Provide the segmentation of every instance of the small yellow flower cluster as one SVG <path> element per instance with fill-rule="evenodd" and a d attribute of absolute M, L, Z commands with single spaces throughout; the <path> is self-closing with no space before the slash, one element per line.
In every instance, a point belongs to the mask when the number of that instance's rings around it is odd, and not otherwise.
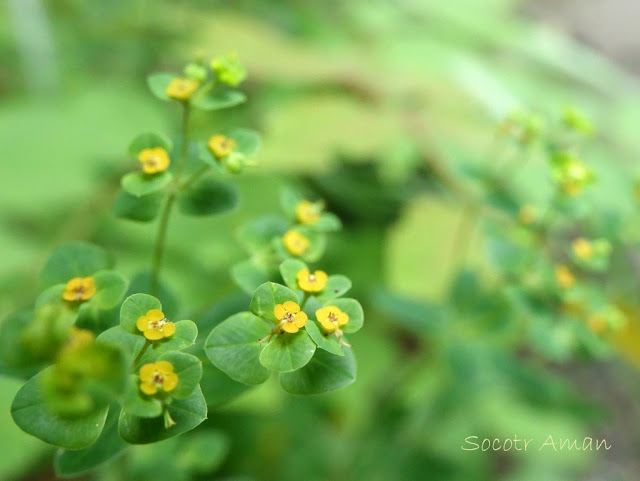
<path fill-rule="evenodd" d="M 179 100 L 184 101 L 188 100 L 197 89 L 199 86 L 199 82 L 193 79 L 182 78 L 180 77 L 172 80 L 167 87 L 165 92 L 168 97 Z"/>
<path fill-rule="evenodd" d="M 174 371 L 173 365 L 167 361 L 158 361 L 155 363 L 149 363 L 144 365 L 140 368 L 139 375 L 140 382 L 139 387 L 142 392 L 147 395 L 154 395 L 160 391 L 168 393 L 175 389 L 179 380 L 178 376 Z"/>
<path fill-rule="evenodd" d="M 68 281 L 62 294 L 62 298 L 67 301 L 76 302 L 81 302 L 90 300 L 95 295 L 96 291 L 95 281 L 93 277 L 83 277 L 85 278 L 76 277 Z"/>
<path fill-rule="evenodd" d="M 153 148 L 149 148 L 141 150 L 137 157 L 142 165 L 142 170 L 147 174 L 155 174 L 163 172 L 169 167 L 170 163 L 168 152 L 164 148 L 158 147 Z"/>
<path fill-rule="evenodd" d="M 326 306 L 316 311 L 316 317 L 326 332 L 330 333 L 335 332 L 341 336 L 341 327 L 348 323 L 349 319 L 349 315 L 335 306 Z"/>
<path fill-rule="evenodd" d="M 293 229 L 289 229 L 284 235 L 283 238 L 283 242 L 285 247 L 290 254 L 296 256 L 300 256 L 305 254 L 310 246 L 310 242 L 308 238 L 299 232 Z"/>
<path fill-rule="evenodd" d="M 165 315 L 161 310 L 155 309 L 150 309 L 145 315 L 138 318 L 136 325 L 137 329 L 142 332 L 145 338 L 152 341 L 170 337 L 175 333 L 175 324 L 167 319 Z"/>
<path fill-rule="evenodd" d="M 557 265 L 555 268 L 555 273 L 556 283 L 563 288 L 567 289 L 573 287 L 575 283 L 576 279 L 572 273 L 566 265 Z"/>
<path fill-rule="evenodd" d="M 306 200 L 302 200 L 297 204 L 295 209 L 296 217 L 299 222 L 303 224 L 313 224 L 317 222 L 321 217 L 324 206 L 323 202 L 311 202 Z"/>
<path fill-rule="evenodd" d="M 591 242 L 584 238 L 576 238 L 572 243 L 572 247 L 573 251 L 578 258 L 584 260 L 588 260 L 593 258 L 595 252 L 593 246 Z"/>
<path fill-rule="evenodd" d="M 527 204 L 522 206 L 519 212 L 519 219 L 521 223 L 525 225 L 529 225 L 533 224 L 537 221 L 538 217 L 538 212 L 536 208 L 531 205 Z"/>
<path fill-rule="evenodd" d="M 279 322 L 279 326 L 286 332 L 290 333 L 294 333 L 298 332 L 300 328 L 304 327 L 308 319 L 307 314 L 303 312 L 297 303 L 291 301 L 287 301 L 282 304 L 277 304 L 274 308 L 274 315 Z"/>
<path fill-rule="evenodd" d="M 297 274 L 297 281 L 300 289 L 308 293 L 316 293 L 322 291 L 326 285 L 329 276 L 323 270 L 316 270 L 313 274 L 307 269 L 302 269 Z"/>
<path fill-rule="evenodd" d="M 220 160 L 230 155 L 234 150 L 237 146 L 236 140 L 232 139 L 220 134 L 215 134 L 210 137 L 207 143 L 209 149 L 215 157 L 215 158 Z"/>

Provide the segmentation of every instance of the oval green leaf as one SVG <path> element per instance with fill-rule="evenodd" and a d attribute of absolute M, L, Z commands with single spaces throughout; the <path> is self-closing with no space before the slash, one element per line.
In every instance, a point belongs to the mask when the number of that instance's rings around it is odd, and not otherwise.
<path fill-rule="evenodd" d="M 228 108 L 238 105 L 246 101 L 246 95 L 240 91 L 227 88 L 223 86 L 219 86 L 208 90 L 204 90 L 196 94 L 191 101 L 192 105 L 203 110 L 216 110 Z"/>
<path fill-rule="evenodd" d="M 61 283 L 65 284 L 71 279 L 75 277 L 87 277 L 92 275 L 98 271 L 108 268 L 111 264 L 110 258 L 104 249 L 89 243 L 83 242 L 72 242 L 56 248 L 52 253 L 45 265 L 40 275 L 40 281 L 43 287 L 47 287 Z"/>
<path fill-rule="evenodd" d="M 340 297 L 350 290 L 352 286 L 351 280 L 345 276 L 341 275 L 331 275 L 328 279 L 325 288 L 321 292 L 316 295 L 317 299 L 323 302 Z"/>
<path fill-rule="evenodd" d="M 158 361 L 168 361 L 173 365 L 174 371 L 178 377 L 178 383 L 176 387 L 170 394 L 174 399 L 184 399 L 190 396 L 198 385 L 202 377 L 202 363 L 196 356 L 178 351 L 170 351 L 159 356 Z"/>
<path fill-rule="evenodd" d="M 141 171 L 128 173 L 121 178 L 121 185 L 124 191 L 136 197 L 141 197 L 160 192 L 172 181 L 173 175 L 169 172 L 165 171 L 157 174 L 147 174 Z"/>
<path fill-rule="evenodd" d="M 316 322 L 309 320 L 305 326 L 306 331 L 319 348 L 338 356 L 343 356 L 344 354 L 341 346 L 338 342 L 335 336 L 331 335 L 325 336 L 321 331 Z"/>
<path fill-rule="evenodd" d="M 147 77 L 147 84 L 149 88 L 153 95 L 162 100 L 167 101 L 172 99 L 166 94 L 166 90 L 169 84 L 173 79 L 178 78 L 177 74 L 161 72 L 152 74 Z"/>
<path fill-rule="evenodd" d="M 160 211 L 164 197 L 162 192 L 142 197 L 137 197 L 121 190 L 116 198 L 114 205 L 114 213 L 119 218 L 140 222 L 149 222 L 155 219 L 158 215 Z"/>
<path fill-rule="evenodd" d="M 263 366 L 273 371 L 280 372 L 288 372 L 298 370 L 308 363 L 312 357 L 316 349 L 316 345 L 311 339 L 306 331 L 301 330 L 294 334 L 284 333 L 276 336 L 263 350 L 260 355 L 260 361 Z"/>
<path fill-rule="evenodd" d="M 132 140 L 128 148 L 128 153 L 132 158 L 137 160 L 140 152 L 145 149 L 156 148 L 160 147 L 164 149 L 169 153 L 174 148 L 171 140 L 163 135 L 155 133 L 148 132 L 139 135 Z"/>
<path fill-rule="evenodd" d="M 342 327 L 343 332 L 348 333 L 352 333 L 356 332 L 362 328 L 364 319 L 364 315 L 362 307 L 359 302 L 354 299 L 347 298 L 343 299 L 337 299 L 330 302 L 329 304 L 334 305 L 349 315 L 349 322 Z"/>
<path fill-rule="evenodd" d="M 19 390 L 14 399 L 11 408 L 11 413 L 15 423 L 25 432 L 40 439 L 45 442 L 53 445 L 69 449 L 83 449 L 94 443 L 98 438 L 104 426 L 109 407 L 82 418 L 68 418 L 55 415 L 47 409 L 41 388 L 41 384 L 43 377 L 47 376 L 53 366 L 45 369 L 31 379 Z"/>
<path fill-rule="evenodd" d="M 189 215 L 198 216 L 218 215 L 233 211 L 239 203 L 239 195 L 237 187 L 233 183 L 216 180 L 212 178 L 207 178 L 197 181 L 185 190 L 179 193 L 177 200 L 179 209 L 185 214 Z"/>
<path fill-rule="evenodd" d="M 145 315 L 149 310 L 156 309 L 162 310 L 162 307 L 160 301 L 154 297 L 146 294 L 138 293 L 130 296 L 125 300 L 121 308 L 120 315 L 120 324 L 123 329 L 128 332 L 137 333 L 139 332 L 136 326 L 136 322 L 140 317 Z"/>
<path fill-rule="evenodd" d="M 299 289 L 297 278 L 297 275 L 299 271 L 304 269 L 308 269 L 308 267 L 302 260 L 296 259 L 290 258 L 292 259 L 287 259 L 280 264 L 279 269 L 283 279 L 285 283 L 289 288 L 294 289 Z"/>
<path fill-rule="evenodd" d="M 207 356 L 216 367 L 224 372 L 231 378 L 239 382 L 249 385 L 256 385 L 265 382 L 271 373 L 260 364 L 259 357 L 264 345 L 258 342 L 272 331 L 268 323 L 248 312 L 241 312 L 230 317 L 213 328 L 205 343 L 204 349 Z"/>
<path fill-rule="evenodd" d="M 93 276 L 95 281 L 96 293 L 90 302 L 101 309 L 109 309 L 117 305 L 122 299 L 127 290 L 129 283 L 125 278 L 116 272 L 112 271 L 100 271 Z"/>
<path fill-rule="evenodd" d="M 292 394 L 301 395 L 310 395 L 326 393 L 345 387 L 356 380 L 356 364 L 352 349 L 346 348 L 343 357 L 337 356 L 323 350 L 318 350 L 309 363 L 301 369 L 290 373 L 284 373 L 280 375 L 280 383 L 284 390 Z"/>

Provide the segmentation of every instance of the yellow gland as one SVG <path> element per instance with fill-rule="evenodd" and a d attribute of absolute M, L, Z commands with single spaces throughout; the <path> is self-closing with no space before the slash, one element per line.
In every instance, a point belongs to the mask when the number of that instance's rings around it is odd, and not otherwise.
<path fill-rule="evenodd" d="M 582 185 L 574 181 L 564 181 L 561 186 L 563 191 L 567 194 L 571 196 L 577 196 L 582 190 Z"/>
<path fill-rule="evenodd" d="M 322 291 L 325 287 L 329 276 L 323 270 L 316 270 L 313 274 L 307 269 L 302 269 L 297 274 L 298 285 L 303 291 L 313 293 Z"/>
<path fill-rule="evenodd" d="M 538 216 L 538 212 L 536 208 L 531 205 L 527 204 L 527 205 L 522 206 L 519 212 L 519 219 L 522 224 L 526 225 L 530 225 L 536 222 Z"/>
<path fill-rule="evenodd" d="M 306 324 L 308 318 L 306 313 L 302 312 L 299 305 L 291 301 L 287 301 L 282 304 L 279 304 L 274 307 L 274 314 L 276 318 L 280 323 L 281 328 L 286 332 L 291 333 L 295 333 Z"/>
<path fill-rule="evenodd" d="M 188 100 L 198 87 L 200 82 L 192 79 L 180 78 L 175 78 L 170 82 L 165 91 L 166 95 L 171 98 L 179 100 Z"/>
<path fill-rule="evenodd" d="M 558 265 L 555 269 L 555 277 L 558 284 L 559 285 L 564 288 L 568 288 L 572 287 L 575 283 L 575 277 L 567 267 L 563 265 Z"/>
<path fill-rule="evenodd" d="M 308 249 L 310 245 L 310 242 L 307 237 L 298 232 L 294 230 L 289 230 L 284 234 L 283 238 L 283 242 L 285 247 L 289 253 L 296 256 L 300 256 L 304 254 Z"/>
<path fill-rule="evenodd" d="M 179 379 L 177 375 L 174 371 L 173 365 L 167 361 L 159 361 L 155 363 L 149 363 L 142 366 L 139 372 L 140 383 L 139 387 L 142 392 L 147 395 L 155 395 L 158 391 L 171 392 L 176 388 Z"/>
<path fill-rule="evenodd" d="M 319 220 L 321 216 L 323 208 L 323 202 L 317 202 L 313 203 L 306 200 L 302 200 L 297 204 L 295 209 L 296 217 L 300 223 L 307 224 L 313 224 Z"/>
<path fill-rule="evenodd" d="M 167 319 L 164 313 L 160 310 L 156 309 L 152 309 L 138 319 L 136 323 L 137 329 L 142 332 L 145 338 L 152 341 L 170 337 L 175 333 L 175 324 Z"/>
<path fill-rule="evenodd" d="M 84 278 L 76 277 L 67 282 L 65 290 L 62 294 L 62 298 L 67 301 L 80 302 L 89 300 L 95 295 L 96 291 L 95 282 L 93 277 L 86 277 Z"/>
<path fill-rule="evenodd" d="M 591 242 L 583 238 L 576 238 L 572 243 L 572 247 L 573 251 L 577 257 L 583 260 L 588 260 L 592 258 L 594 254 L 594 250 Z"/>
<path fill-rule="evenodd" d="M 236 140 L 232 139 L 220 134 L 215 134 L 210 137 L 207 143 L 208 148 L 217 159 L 221 159 L 226 157 L 230 155 L 234 150 L 237 146 Z"/>
<path fill-rule="evenodd" d="M 327 332 L 333 332 L 349 322 L 349 318 L 348 314 L 343 312 L 336 306 L 326 306 L 316 311 L 316 318 Z"/>
<path fill-rule="evenodd" d="M 139 153 L 138 158 L 142 166 L 143 171 L 147 174 L 156 174 L 164 171 L 170 166 L 170 160 L 167 152 L 164 148 L 158 147 L 150 148 L 144 149 Z"/>

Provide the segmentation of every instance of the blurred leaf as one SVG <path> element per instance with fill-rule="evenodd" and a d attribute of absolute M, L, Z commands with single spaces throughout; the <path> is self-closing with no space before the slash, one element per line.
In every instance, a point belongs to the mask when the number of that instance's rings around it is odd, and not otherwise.
<path fill-rule="evenodd" d="M 296 259 L 287 259 L 281 263 L 279 267 L 280 272 L 285 283 L 289 288 L 294 290 L 299 289 L 297 277 L 298 272 L 304 269 L 308 269 L 308 267 L 303 261 Z"/>
<path fill-rule="evenodd" d="M 239 91 L 222 86 L 218 86 L 211 89 L 202 91 L 195 94 L 191 101 L 192 105 L 203 110 L 218 110 L 233 107 L 245 102 L 246 98 L 245 94 Z"/>
<path fill-rule="evenodd" d="M 138 172 L 132 172 L 122 177 L 121 182 L 122 188 L 128 193 L 136 197 L 141 197 L 160 192 L 172 181 L 173 175 L 169 172 L 166 171 L 155 174 L 148 174 L 139 170 Z"/>
<path fill-rule="evenodd" d="M 172 99 L 166 94 L 166 90 L 171 81 L 179 77 L 172 73 L 155 73 L 147 76 L 147 83 L 153 95 L 162 100 L 168 101 Z"/>
<path fill-rule="evenodd" d="M 235 185 L 229 182 L 220 181 L 210 178 L 206 178 L 197 181 L 179 194 L 177 199 L 180 210 L 185 214 L 197 216 L 218 215 L 233 211 L 239 205 L 239 196 L 238 191 Z"/>
<path fill-rule="evenodd" d="M 330 275 L 327 281 L 325 288 L 315 296 L 319 301 L 324 302 L 340 297 L 350 290 L 352 286 L 351 280 L 345 276 L 341 275 Z"/>
<path fill-rule="evenodd" d="M 164 193 L 160 193 L 149 195 L 142 197 L 137 197 L 126 192 L 122 191 L 118 195 L 115 201 L 114 208 L 114 212 L 117 217 L 134 221 L 145 222 L 149 222 L 155 219 L 160 211 L 164 197 Z"/>
<path fill-rule="evenodd" d="M 101 309 L 108 309 L 113 307 L 120 303 L 128 287 L 128 281 L 121 275 L 113 271 L 100 271 L 93 276 L 95 281 L 96 289 L 96 295 L 89 301 Z"/>
<path fill-rule="evenodd" d="M 43 287 L 48 287 L 57 284 L 62 283 L 66 284 L 69 280 L 75 277 L 88 277 L 100 270 L 108 268 L 111 264 L 111 260 L 107 253 L 100 247 L 84 242 L 73 242 L 57 247 L 52 253 L 40 274 L 40 282 Z"/>
<path fill-rule="evenodd" d="M 48 410 L 42 395 L 41 384 L 42 380 L 54 367 L 49 367 L 30 379 L 18 392 L 11 406 L 11 412 L 14 420 L 19 427 L 26 432 L 50 444 L 73 450 L 86 448 L 92 444 L 98 439 L 106 420 L 108 407 L 88 416 L 81 418 L 66 418 L 55 415 Z"/>

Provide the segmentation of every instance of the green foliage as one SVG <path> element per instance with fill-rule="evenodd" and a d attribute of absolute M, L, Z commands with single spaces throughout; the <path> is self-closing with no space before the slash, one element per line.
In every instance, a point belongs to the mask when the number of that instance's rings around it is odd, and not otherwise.
<path fill-rule="evenodd" d="M 99 271 L 110 267 L 111 261 L 108 255 L 102 248 L 83 242 L 73 242 L 56 248 L 47 261 L 40 274 L 40 282 L 43 287 L 49 287 L 55 284 L 66 283 L 71 279 L 77 277 L 88 277 Z"/>
<path fill-rule="evenodd" d="M 206 178 L 197 181 L 191 185 L 178 196 L 178 206 L 183 213 L 188 215 L 199 216 L 219 215 L 233 211 L 239 205 L 239 195 L 236 187 L 231 183 L 210 178 Z"/>

